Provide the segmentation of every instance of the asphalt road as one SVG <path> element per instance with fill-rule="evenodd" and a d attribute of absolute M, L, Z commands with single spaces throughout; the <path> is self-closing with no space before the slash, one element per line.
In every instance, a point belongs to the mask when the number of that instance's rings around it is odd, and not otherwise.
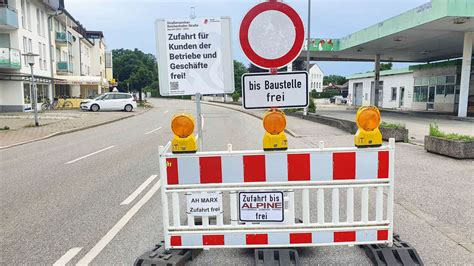
<path fill-rule="evenodd" d="M 194 112 L 194 102 L 175 100 L 153 100 L 155 108 L 145 114 L 106 125 L 0 151 L 0 221 L 1 265 L 36 264 L 52 264 L 57 262 L 130 265 L 140 255 L 162 239 L 161 208 L 158 171 L 158 146 L 166 144 L 172 137 L 169 125 L 172 115 L 177 112 L 187 110 Z M 414 245 L 427 264 L 470 264 L 474 260 L 472 246 L 474 241 L 473 194 L 473 161 L 460 161 L 426 153 L 421 147 L 408 144 L 397 144 L 395 214 L 395 230 L 405 240 Z M 204 146 L 206 150 L 223 150 L 232 142 L 234 150 L 260 149 L 263 130 L 259 119 L 242 113 L 215 106 L 203 105 L 204 123 Z M 352 145 L 352 136 L 340 130 L 295 118 L 288 117 L 288 127 L 295 133 L 295 137 L 289 136 L 290 147 L 297 148 L 315 146 L 323 139 L 328 147 Z M 303 264 L 369 264 L 370 262 L 358 247 L 325 247 L 304 249 L 300 257 Z M 218 250 L 205 251 L 192 263 L 197 265 L 252 264 L 253 254 L 250 250 Z"/>

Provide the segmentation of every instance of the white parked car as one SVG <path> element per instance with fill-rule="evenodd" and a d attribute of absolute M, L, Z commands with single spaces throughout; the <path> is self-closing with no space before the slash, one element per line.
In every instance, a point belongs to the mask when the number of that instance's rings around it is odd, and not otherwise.
<path fill-rule="evenodd" d="M 111 92 L 113 93 L 106 93 L 99 96 L 93 99 L 80 102 L 80 108 L 83 110 L 88 110 L 96 112 L 100 110 L 123 110 L 129 112 L 138 107 L 136 101 L 132 95 L 127 93 Z"/>

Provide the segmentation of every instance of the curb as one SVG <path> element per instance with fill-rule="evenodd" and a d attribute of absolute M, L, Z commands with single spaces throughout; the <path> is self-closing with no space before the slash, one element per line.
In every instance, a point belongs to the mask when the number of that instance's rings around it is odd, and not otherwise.
<path fill-rule="evenodd" d="M 244 110 L 239 109 L 230 107 L 231 106 L 224 106 L 227 104 L 221 103 L 217 103 L 211 102 L 201 101 L 202 104 L 213 105 L 211 106 L 216 106 L 229 109 L 243 113 L 254 117 L 260 119 L 258 120 L 262 120 L 264 119 L 260 116 L 249 112 L 247 112 Z M 291 130 L 286 128 L 283 130 L 291 136 L 297 138 L 301 137 L 300 136 Z M 240 105 L 233 104 L 229 104 L 229 105 L 240 106 Z"/>
<path fill-rule="evenodd" d="M 96 124 L 86 126 L 77 128 L 70 129 L 62 131 L 55 132 L 46 136 L 26 141 L 9 145 L 5 146 L 1 146 L 0 149 L 1 150 L 30 143 L 50 138 L 56 136 L 62 135 L 75 132 L 84 130 L 104 125 L 123 120 L 129 118 L 137 116 L 145 113 L 152 109 L 153 108 L 148 108 L 142 112 L 134 114 L 129 116 L 117 118 L 118 119 L 111 120 Z"/>

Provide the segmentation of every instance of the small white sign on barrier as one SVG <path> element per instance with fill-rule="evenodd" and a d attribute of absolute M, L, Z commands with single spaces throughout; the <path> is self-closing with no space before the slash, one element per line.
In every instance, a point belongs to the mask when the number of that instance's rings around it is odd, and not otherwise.
<path fill-rule="evenodd" d="M 242 222 L 283 222 L 284 218 L 284 197 L 283 192 L 279 191 L 275 191 L 271 192 L 239 192 L 239 220 Z"/>
<path fill-rule="evenodd" d="M 211 193 L 194 193 L 186 194 L 187 206 L 187 213 L 193 216 L 214 216 L 219 215 L 222 211 L 222 193 L 216 192 Z"/>

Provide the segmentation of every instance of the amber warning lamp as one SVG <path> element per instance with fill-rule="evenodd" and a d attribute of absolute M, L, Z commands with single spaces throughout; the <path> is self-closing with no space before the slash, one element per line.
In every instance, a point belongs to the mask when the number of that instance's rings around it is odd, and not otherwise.
<path fill-rule="evenodd" d="M 358 129 L 357 133 L 354 137 L 355 146 L 360 147 L 376 147 L 382 145 L 382 135 L 379 129 L 380 122 L 381 120 L 380 116 L 380 112 L 377 107 L 373 106 L 361 106 L 356 115 L 356 122 Z"/>
<path fill-rule="evenodd" d="M 171 123 L 171 128 L 174 134 L 174 137 L 172 141 L 172 153 L 193 153 L 197 151 L 197 146 L 196 137 L 193 135 L 195 123 L 192 115 L 187 113 L 181 113 L 183 114 L 178 114 L 173 117 Z"/>
<path fill-rule="evenodd" d="M 288 147 L 288 143 L 287 138 L 284 132 L 286 125 L 286 119 L 285 115 L 282 111 L 275 109 L 271 109 L 264 114 L 263 121 L 263 125 L 266 132 L 263 138 L 263 148 L 265 151 L 274 150 L 286 150 Z"/>

